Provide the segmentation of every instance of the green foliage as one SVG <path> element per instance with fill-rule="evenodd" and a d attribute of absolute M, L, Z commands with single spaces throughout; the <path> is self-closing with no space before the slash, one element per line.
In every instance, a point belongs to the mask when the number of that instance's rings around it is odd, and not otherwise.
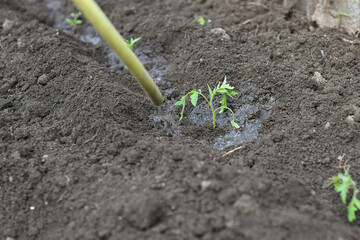
<path fill-rule="evenodd" d="M 80 12 L 76 12 L 78 13 L 72 13 L 69 15 L 73 18 L 72 19 L 68 18 L 67 17 L 66 22 L 70 25 L 74 26 L 79 25 L 83 23 L 84 22 L 80 19 L 78 18 L 83 14 Z"/>
<path fill-rule="evenodd" d="M 350 167 L 348 167 L 344 174 L 342 173 L 338 173 L 338 175 L 333 177 L 331 181 L 326 187 L 328 187 L 332 185 L 334 185 L 334 190 L 340 194 L 341 201 L 342 201 L 344 205 L 346 205 L 346 201 L 349 190 L 352 189 L 353 194 L 351 200 L 347 206 L 348 210 L 348 221 L 351 222 L 356 219 L 355 212 L 360 209 L 360 200 L 356 198 L 359 191 L 356 186 L 356 184 L 352 179 L 348 172 L 349 172 Z"/>
<path fill-rule="evenodd" d="M 198 19 L 197 21 L 200 25 L 204 26 L 202 25 L 205 25 L 206 21 L 205 18 L 202 17 Z M 208 22 L 210 22 L 208 23 L 212 22 L 209 18 L 207 21 Z"/>
<path fill-rule="evenodd" d="M 231 91 L 235 88 L 226 83 L 226 75 L 223 82 L 220 86 L 220 83 L 212 90 L 208 84 L 208 88 L 210 96 L 210 100 L 203 95 L 200 88 L 199 90 L 194 89 L 190 92 L 183 96 L 181 98 L 178 102 L 175 103 L 176 106 L 181 106 L 182 104 L 182 110 L 180 115 L 181 115 L 179 120 L 180 122 L 183 118 L 184 110 L 185 110 L 186 100 L 187 96 L 190 95 L 190 99 L 193 106 L 197 105 L 199 95 L 203 97 L 209 105 L 211 109 L 213 117 L 213 128 L 217 127 L 216 126 L 215 121 L 215 115 L 218 110 L 220 114 L 221 113 L 226 109 L 232 112 L 233 118 L 231 124 L 233 128 L 239 128 L 239 126 L 235 121 L 235 115 L 233 111 L 227 106 L 227 97 L 234 98 L 234 96 L 238 94 L 237 92 L 233 91 Z M 214 98 L 217 93 L 221 94 L 221 96 L 220 103 L 221 105 L 218 109 L 217 107 L 214 111 L 213 102 Z"/>
<path fill-rule="evenodd" d="M 133 45 L 142 38 L 140 37 L 135 39 L 131 38 L 129 42 L 129 40 L 125 40 L 126 43 L 131 50 L 133 50 Z"/>

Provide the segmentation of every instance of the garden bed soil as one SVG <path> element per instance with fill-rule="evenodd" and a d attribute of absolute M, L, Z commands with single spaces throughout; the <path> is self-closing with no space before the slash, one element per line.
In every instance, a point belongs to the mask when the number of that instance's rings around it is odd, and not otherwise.
<path fill-rule="evenodd" d="M 125 38 L 142 37 L 135 47 L 139 50 L 150 49 L 153 55 L 166 60 L 168 64 L 157 83 L 166 99 L 162 107 L 164 121 L 157 121 L 158 109 L 153 106 L 126 68 L 121 67 L 116 71 L 109 69 L 103 43 L 93 44 L 81 41 L 79 37 L 87 26 L 86 22 L 71 35 L 55 27 L 57 19 L 49 7 L 49 1 L 0 0 L 0 239 L 167 239 L 229 239 L 360 239 L 359 218 L 352 223 L 347 222 L 347 210 L 333 190 L 323 186 L 347 164 L 351 166 L 350 173 L 355 181 L 360 181 L 360 53 L 358 40 L 341 29 L 321 29 L 307 20 L 304 12 L 282 8 L 280 1 L 208 0 L 165 0 L 102 0 L 99 4 Z M 228 104 L 235 109 L 244 105 L 260 107 L 238 119 L 242 130 L 256 120 L 259 126 L 250 139 L 238 141 L 223 149 L 214 148 L 214 140 L 232 131 L 228 125 L 221 125 L 213 132 L 211 124 L 197 125 L 190 118 L 193 107 L 187 106 L 184 121 L 178 122 L 180 108 L 172 106 L 184 94 L 194 88 L 206 89 L 206 84 L 213 86 L 224 79 L 224 75 L 240 94 Z M 58 12 L 65 16 L 76 10 L 69 0 L 60 3 Z M 195 21 L 201 16 L 212 21 L 202 26 Z M 150 70 L 154 66 L 150 61 L 144 65 Z M 263 117 L 264 104 L 269 104 Z"/>

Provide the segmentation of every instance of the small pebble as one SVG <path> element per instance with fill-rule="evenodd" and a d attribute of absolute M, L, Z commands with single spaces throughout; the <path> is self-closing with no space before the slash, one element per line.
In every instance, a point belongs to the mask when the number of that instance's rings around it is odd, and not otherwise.
<path fill-rule="evenodd" d="M 2 25 L 3 30 L 7 31 L 8 30 L 9 30 L 14 26 L 16 22 L 14 21 L 10 21 L 12 20 L 5 19 L 4 23 Z"/>
<path fill-rule="evenodd" d="M 201 188 L 203 191 L 207 189 L 211 184 L 213 182 L 209 181 L 202 181 L 201 184 Z"/>
<path fill-rule="evenodd" d="M 351 125 L 353 125 L 355 123 L 354 116 L 348 116 L 345 120 L 345 122 Z"/>
<path fill-rule="evenodd" d="M 44 85 L 46 85 L 48 83 L 49 79 L 46 74 L 44 74 L 40 76 L 37 81 L 37 84 Z"/>
<path fill-rule="evenodd" d="M 315 70 L 314 75 L 312 78 L 315 82 L 319 84 L 323 84 L 326 83 L 326 79 L 325 81 L 324 77 L 322 77 L 321 73 L 317 71 L 316 72 Z"/>
<path fill-rule="evenodd" d="M 30 210 L 32 211 L 35 210 L 35 206 L 30 206 Z"/>

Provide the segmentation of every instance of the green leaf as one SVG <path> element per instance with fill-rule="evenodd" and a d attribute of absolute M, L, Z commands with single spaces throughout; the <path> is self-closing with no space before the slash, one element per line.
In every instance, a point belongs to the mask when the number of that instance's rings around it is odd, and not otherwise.
<path fill-rule="evenodd" d="M 220 101 L 221 105 L 219 114 L 220 113 L 224 112 L 224 111 L 227 106 L 227 98 L 225 94 L 223 95 L 222 96 Z"/>
<path fill-rule="evenodd" d="M 183 105 L 185 103 L 181 100 L 183 99 L 180 100 L 174 104 L 177 106 Z"/>
<path fill-rule="evenodd" d="M 141 39 L 141 37 L 138 38 L 134 39 L 132 39 L 132 42 L 135 43 Z"/>
<path fill-rule="evenodd" d="M 83 21 L 81 20 L 76 20 L 75 23 L 78 24 L 82 24 Z"/>
<path fill-rule="evenodd" d="M 340 193 L 340 196 L 343 203 L 346 204 L 347 192 L 348 184 L 346 184 L 346 182 L 341 183 L 337 182 L 333 185 L 335 186 L 334 189 L 336 192 Z"/>
<path fill-rule="evenodd" d="M 236 92 L 234 91 L 228 91 L 227 94 L 229 96 L 232 98 L 239 93 Z"/>
<path fill-rule="evenodd" d="M 207 84 L 209 91 L 210 97 L 213 97 L 213 92 L 208 84 Z"/>
<path fill-rule="evenodd" d="M 217 92 L 220 88 L 220 81 L 217 86 L 215 87 L 217 88 L 214 88 L 213 92 Z"/>
<path fill-rule="evenodd" d="M 227 80 L 225 75 L 224 79 L 223 84 L 222 82 L 221 88 L 225 88 L 229 86 L 231 86 L 227 84 L 226 80 Z"/>
<path fill-rule="evenodd" d="M 182 110 L 180 114 L 181 116 L 179 120 L 180 122 L 183 118 L 184 110 L 185 110 L 186 98 L 187 95 L 183 96 L 180 100 L 181 101 L 176 102 L 175 105 L 177 106 L 182 105 L 182 107 L 183 105 Z"/>
<path fill-rule="evenodd" d="M 330 187 L 330 186 L 339 182 L 340 178 L 338 176 L 334 176 L 330 182 L 326 185 L 326 187 Z"/>
<path fill-rule="evenodd" d="M 216 93 L 225 94 L 229 91 L 228 90 L 221 88 L 220 88 L 216 90 L 218 92 Z"/>
<path fill-rule="evenodd" d="M 342 185 L 341 184 L 341 188 L 342 190 L 340 192 L 340 196 L 343 203 L 344 204 L 346 204 L 347 192 L 346 186 Z"/>
<path fill-rule="evenodd" d="M 355 213 L 357 210 L 357 209 L 354 204 L 353 202 L 350 202 L 348 206 L 348 221 L 351 222 L 356 219 Z"/>
<path fill-rule="evenodd" d="M 197 21 L 200 25 L 204 26 L 202 25 L 205 25 L 205 21 L 206 22 L 204 18 L 202 17 L 198 19 Z"/>
<path fill-rule="evenodd" d="M 193 106 L 196 106 L 198 100 L 198 96 L 199 94 L 196 90 L 195 88 L 190 94 L 191 104 L 192 102 Z"/>
<path fill-rule="evenodd" d="M 355 195 L 354 203 L 357 208 L 360 209 L 360 200 L 357 199 Z"/>
<path fill-rule="evenodd" d="M 240 128 L 240 126 L 233 120 L 231 123 L 232 127 L 235 128 Z"/>
<path fill-rule="evenodd" d="M 74 21 L 71 19 L 67 18 L 66 21 L 69 25 L 74 25 Z"/>

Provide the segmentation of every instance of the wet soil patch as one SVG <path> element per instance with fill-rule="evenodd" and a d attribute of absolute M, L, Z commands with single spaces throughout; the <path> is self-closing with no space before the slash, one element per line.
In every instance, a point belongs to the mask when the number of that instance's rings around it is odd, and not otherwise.
<path fill-rule="evenodd" d="M 342 39 L 357 40 L 340 29 L 315 29 L 302 12 L 284 9 L 277 1 L 174 1 L 145 1 L 106 0 L 98 2 L 125 38 L 142 37 L 136 48 L 149 71 L 160 71 L 160 79 L 156 82 L 167 100 L 161 107 L 161 119 L 157 108 L 153 106 L 127 70 L 120 65 L 111 69 L 103 43 L 88 43 L 79 37 L 88 27 L 85 22 L 78 34 L 67 33 L 57 27 L 48 5 L 52 1 L 2 1 L 0 5 L 0 235 L 2 239 L 282 239 L 359 239 L 360 233 L 358 220 L 351 224 L 347 222 L 346 208 L 333 190 L 324 188 L 329 179 L 340 171 L 341 159 L 351 166 L 350 173 L 355 181 L 359 180 L 360 133 L 360 88 L 359 47 Z M 218 128 L 214 131 L 209 123 L 205 105 L 201 101 L 197 108 L 187 106 L 184 120 L 179 123 L 180 108 L 173 105 L 181 96 L 195 88 L 204 90 L 222 81 L 225 76 L 240 94 L 228 104 L 234 109 L 241 128 L 236 133 L 229 127 L 229 113 L 218 116 Z M 64 16 L 75 10 L 70 1 L 61 1 L 56 10 Z M 202 26 L 195 21 L 199 16 L 212 20 Z M 160 62 L 152 62 L 153 57 L 166 60 L 167 64 Z"/>

